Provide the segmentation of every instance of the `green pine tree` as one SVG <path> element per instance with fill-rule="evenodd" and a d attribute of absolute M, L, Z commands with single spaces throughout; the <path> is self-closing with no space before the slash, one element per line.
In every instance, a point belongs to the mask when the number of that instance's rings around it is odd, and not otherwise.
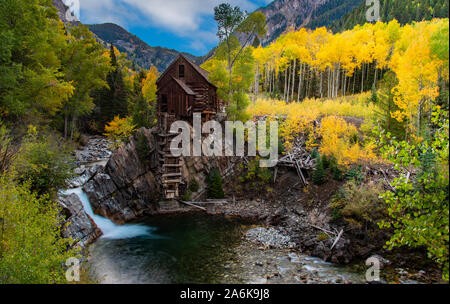
<path fill-rule="evenodd" d="M 217 168 L 213 168 L 215 169 L 212 169 L 208 177 L 208 197 L 215 199 L 221 199 L 225 197 L 225 195 L 223 189 L 223 183 L 222 178 Z"/>
<path fill-rule="evenodd" d="M 325 183 L 326 179 L 325 176 L 325 172 L 323 163 L 322 159 L 319 154 L 319 156 L 316 159 L 316 166 L 312 177 L 313 181 L 316 185 L 320 185 Z"/>

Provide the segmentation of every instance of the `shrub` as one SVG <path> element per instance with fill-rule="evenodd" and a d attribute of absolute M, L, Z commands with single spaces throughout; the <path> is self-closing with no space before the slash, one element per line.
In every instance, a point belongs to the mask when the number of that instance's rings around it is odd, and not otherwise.
<path fill-rule="evenodd" d="M 329 158 L 324 154 L 322 156 L 322 161 L 324 169 L 328 169 L 330 164 Z"/>
<path fill-rule="evenodd" d="M 0 284 L 45 284 L 66 283 L 64 265 L 65 261 L 70 257 L 79 257 L 73 249 L 69 249 L 72 241 L 61 237 L 61 229 L 60 225 L 63 220 L 60 216 L 57 204 L 49 200 L 46 195 L 41 197 L 31 191 L 29 183 L 15 184 L 10 176 L 2 176 L 0 180 L 0 217 L 1 221 L 0 242 Z"/>
<path fill-rule="evenodd" d="M 193 178 L 192 178 L 189 183 L 189 190 L 194 193 L 199 191 L 200 186 L 197 180 Z"/>
<path fill-rule="evenodd" d="M 74 161 L 68 149 L 65 145 L 58 143 L 58 140 L 52 136 L 38 136 L 36 132 L 32 130 L 27 136 L 22 144 L 16 159 L 13 164 L 18 180 L 22 182 L 29 182 L 31 189 L 39 194 L 50 193 L 56 192 L 59 189 L 64 187 L 68 178 L 72 177 L 72 170 L 74 166 Z"/>
<path fill-rule="evenodd" d="M 247 170 L 245 174 L 239 178 L 240 182 L 242 183 L 253 182 L 250 184 L 256 187 L 259 185 L 265 185 L 271 182 L 272 176 L 272 174 L 269 169 L 265 167 L 261 167 L 259 164 L 260 158 L 258 157 L 250 161 L 249 161 L 246 167 Z"/>
<path fill-rule="evenodd" d="M 335 158 L 333 156 L 329 161 L 329 168 L 334 179 L 338 181 L 340 181 L 344 180 L 344 174 L 342 170 L 339 167 Z"/>
<path fill-rule="evenodd" d="M 346 179 L 348 180 L 352 180 L 359 184 L 363 182 L 365 178 L 365 176 L 363 172 L 362 171 L 360 166 L 356 166 L 358 167 L 354 167 L 348 171 L 347 171 L 346 175 Z"/>
<path fill-rule="evenodd" d="M 342 219 L 353 228 L 372 227 L 377 229 L 377 223 L 388 215 L 385 204 L 379 197 L 383 190 L 383 186 L 380 184 L 372 182 L 361 185 L 352 180 L 345 184 L 332 199 L 330 206 L 332 209 L 332 219 L 337 220 Z"/>
<path fill-rule="evenodd" d="M 373 85 L 371 90 L 371 94 L 369 98 L 369 101 L 375 104 L 378 103 L 379 100 L 378 97 L 377 89 L 375 85 Z"/>
<path fill-rule="evenodd" d="M 132 118 L 120 118 L 120 116 L 115 116 L 113 121 L 109 122 L 105 127 L 105 131 L 104 135 L 113 141 L 111 149 L 117 149 L 122 143 L 127 141 L 128 139 L 135 131 L 136 126 L 133 123 Z"/>
<path fill-rule="evenodd" d="M 208 177 L 208 197 L 215 199 L 221 199 L 225 197 L 225 195 L 223 189 L 223 183 L 222 178 L 217 168 L 213 168 L 210 173 Z"/>
<path fill-rule="evenodd" d="M 16 149 L 12 143 L 13 140 L 8 129 L 3 125 L 2 124 L 0 120 L 0 174 L 5 173 L 9 168 L 17 151 L 16 150 Z"/>
<path fill-rule="evenodd" d="M 136 145 L 136 149 L 138 156 L 140 160 L 144 165 L 145 166 L 149 166 L 151 157 L 150 148 L 148 142 L 148 140 L 144 133 L 139 133 L 137 134 Z"/>
<path fill-rule="evenodd" d="M 320 157 L 320 155 L 318 151 L 316 151 L 318 150 L 314 148 L 311 153 L 311 158 L 314 159 L 318 159 L 316 158 Z"/>
<path fill-rule="evenodd" d="M 327 234 L 326 234 L 322 232 L 317 235 L 317 239 L 320 241 L 324 241 L 330 238 L 329 237 Z"/>
<path fill-rule="evenodd" d="M 187 190 L 185 194 L 181 195 L 182 200 L 187 201 L 191 199 L 192 193 L 190 190 Z"/>

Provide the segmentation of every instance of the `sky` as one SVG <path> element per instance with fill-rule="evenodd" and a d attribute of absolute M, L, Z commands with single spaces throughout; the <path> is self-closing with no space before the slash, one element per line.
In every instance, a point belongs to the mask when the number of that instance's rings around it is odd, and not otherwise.
<path fill-rule="evenodd" d="M 217 28 L 214 18 L 214 7 L 223 2 L 227 2 L 233 5 L 237 5 L 244 10 L 251 12 L 262 6 L 269 4 L 273 0 L 94 0 L 79 0 L 80 7 L 79 18 L 83 24 L 116 23 L 140 38 L 151 46 L 160 46 L 190 53 L 199 56 L 204 55 L 212 48 L 217 45 L 218 40 L 216 36 Z"/>

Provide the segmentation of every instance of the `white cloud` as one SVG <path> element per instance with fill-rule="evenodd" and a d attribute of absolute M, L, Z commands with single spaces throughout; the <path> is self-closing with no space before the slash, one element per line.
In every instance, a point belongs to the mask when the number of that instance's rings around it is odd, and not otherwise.
<path fill-rule="evenodd" d="M 215 7 L 221 3 L 226 2 L 240 7 L 250 12 L 256 9 L 259 5 L 252 2 L 256 0 L 93 0 L 79 0 L 81 7 L 81 20 L 85 23 L 104 23 L 109 22 L 118 24 L 128 29 L 132 25 L 155 27 L 165 31 L 168 31 L 180 37 L 190 37 L 190 48 L 200 51 L 207 51 L 206 44 L 217 43 L 216 31 L 216 27 L 205 28 L 204 22 L 213 15 Z M 267 0 L 257 0 L 264 2 L 271 1 Z"/>
<path fill-rule="evenodd" d="M 82 12 L 81 19 L 86 23 L 94 23 L 115 22 L 120 21 L 120 24 L 126 27 L 130 24 L 146 24 L 158 27 L 181 35 L 195 31 L 199 29 L 206 16 L 213 14 L 213 8 L 225 0 L 98 0 L 94 1 L 90 0 L 80 0 Z M 231 4 L 238 5 L 242 8 L 251 11 L 258 7 L 248 0 L 228 0 Z"/>

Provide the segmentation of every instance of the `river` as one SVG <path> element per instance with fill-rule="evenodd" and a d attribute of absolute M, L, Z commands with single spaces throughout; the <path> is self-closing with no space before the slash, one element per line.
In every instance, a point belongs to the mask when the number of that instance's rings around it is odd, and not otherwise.
<path fill-rule="evenodd" d="M 346 282 L 359 283 L 364 281 L 362 275 L 347 267 L 335 265 L 285 249 L 263 249 L 246 241 L 242 237 L 248 229 L 253 228 L 252 224 L 241 220 L 203 214 L 189 214 L 170 216 L 156 216 L 135 224 L 118 225 L 106 218 L 94 214 L 86 194 L 79 187 L 65 192 L 78 194 L 85 210 L 103 232 L 103 236 L 90 246 L 88 260 L 86 266 L 92 278 L 101 283 L 270 283 L 342 283 Z"/>

